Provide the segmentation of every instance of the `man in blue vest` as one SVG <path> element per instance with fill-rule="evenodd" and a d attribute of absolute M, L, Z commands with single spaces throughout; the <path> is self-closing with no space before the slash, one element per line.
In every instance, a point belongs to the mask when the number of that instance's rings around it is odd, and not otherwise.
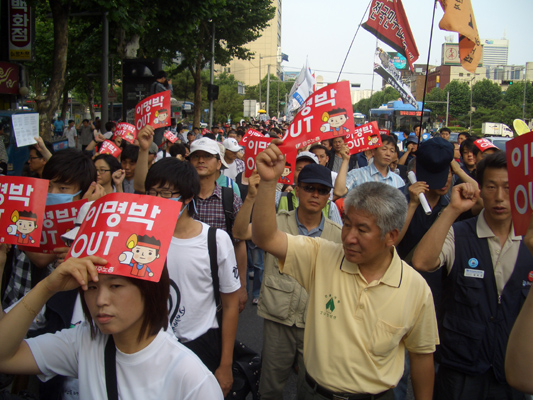
<path fill-rule="evenodd" d="M 447 268 L 448 275 L 444 282 L 439 319 L 439 331 L 441 343 L 435 358 L 440 364 L 436 381 L 436 399 L 525 399 L 524 395 L 511 388 L 505 380 L 504 361 L 509 333 L 529 291 L 528 277 L 533 266 L 533 258 L 522 242 L 522 237 L 515 235 L 512 222 L 508 187 L 507 163 L 505 153 L 499 152 L 483 159 L 477 166 L 477 179 L 480 191 L 468 183 L 454 186 L 449 204 L 419 243 L 412 260 L 413 266 L 422 271 L 433 271 L 443 266 Z M 468 210 L 476 203 L 479 196 L 483 199 L 484 209 L 477 217 L 454 223 L 458 216 Z"/>

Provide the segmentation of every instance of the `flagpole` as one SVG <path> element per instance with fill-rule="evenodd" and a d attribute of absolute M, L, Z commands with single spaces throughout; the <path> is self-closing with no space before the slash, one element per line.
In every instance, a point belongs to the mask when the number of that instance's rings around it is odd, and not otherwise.
<path fill-rule="evenodd" d="M 350 52 L 356 36 L 365 17 L 370 6 L 372 2 L 372 0 L 370 0 L 367 7 L 364 12 L 359 25 L 358 26 L 350 45 L 342 65 L 337 79 L 337 83 L 339 81 L 345 64 L 347 60 L 348 56 Z"/>
<path fill-rule="evenodd" d="M 428 52 L 427 62 L 426 67 L 423 97 L 421 114 L 420 125 L 420 135 L 418 138 L 418 145 L 420 145 L 421 137 L 422 139 L 423 128 L 424 106 L 425 102 L 426 92 L 428 77 L 430 58 L 431 46 L 432 42 L 433 30 L 434 26 L 435 12 L 437 5 L 438 0 L 435 0 L 434 8 L 432 18 L 430 37 Z"/>

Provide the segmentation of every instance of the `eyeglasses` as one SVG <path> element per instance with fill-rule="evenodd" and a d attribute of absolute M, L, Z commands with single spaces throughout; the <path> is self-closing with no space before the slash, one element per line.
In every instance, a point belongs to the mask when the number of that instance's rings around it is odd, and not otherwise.
<path fill-rule="evenodd" d="M 179 194 L 179 192 L 175 191 L 171 191 L 167 189 L 160 190 L 152 189 L 148 191 L 147 190 L 146 194 L 152 196 L 159 196 L 163 198 L 171 198 L 175 195 Z"/>
<path fill-rule="evenodd" d="M 36 159 L 40 159 L 44 157 L 35 157 L 37 156 L 34 157 L 30 156 L 29 159 L 29 161 L 32 161 Z"/>
<path fill-rule="evenodd" d="M 210 160 L 216 157 L 216 155 L 208 153 L 200 154 L 194 153 L 190 155 L 189 158 L 193 160 L 198 160 L 201 158 L 203 158 L 205 160 Z"/>
<path fill-rule="evenodd" d="M 98 175 L 99 174 L 103 174 L 107 172 L 110 172 L 110 169 L 96 169 Z"/>
<path fill-rule="evenodd" d="M 300 185 L 300 186 L 305 192 L 309 193 L 313 193 L 316 191 L 317 191 L 319 195 L 326 195 L 330 193 L 331 189 L 322 187 L 316 187 L 312 185 Z"/>

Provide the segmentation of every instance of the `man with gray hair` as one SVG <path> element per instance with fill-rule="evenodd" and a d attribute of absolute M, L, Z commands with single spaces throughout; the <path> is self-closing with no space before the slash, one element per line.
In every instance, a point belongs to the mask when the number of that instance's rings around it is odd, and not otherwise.
<path fill-rule="evenodd" d="M 362 184 L 349 193 L 345 201 L 345 217 L 341 235 L 342 245 L 324 239 L 290 235 L 278 229 L 273 206 L 276 183 L 284 168 L 284 158 L 275 141 L 255 159 L 261 181 L 258 188 L 252 222 L 253 242 L 278 259 L 280 272 L 293 276 L 309 293 L 309 299 L 304 337 L 304 365 L 306 370 L 298 385 L 299 399 L 347 398 L 368 399 L 393 399 L 392 391 L 402 376 L 406 348 L 411 358 L 411 376 L 416 399 L 432 399 L 434 378 L 433 355 L 438 339 L 437 325 L 431 292 L 423 278 L 399 258 L 393 246 L 405 219 L 408 204 L 399 190 L 383 183 L 371 182 Z"/>

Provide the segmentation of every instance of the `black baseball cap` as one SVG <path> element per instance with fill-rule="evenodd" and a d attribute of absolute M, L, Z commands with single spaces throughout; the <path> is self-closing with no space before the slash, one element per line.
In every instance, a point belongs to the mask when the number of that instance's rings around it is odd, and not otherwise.
<path fill-rule="evenodd" d="M 321 184 L 330 188 L 333 188 L 332 180 L 331 175 L 331 170 L 324 166 L 314 163 L 312 163 L 305 166 L 300 172 L 298 176 L 298 183 L 310 183 Z"/>
<path fill-rule="evenodd" d="M 416 172 L 417 180 L 426 182 L 430 189 L 442 189 L 446 184 L 450 169 L 450 164 L 454 157 L 454 146 L 448 141 L 440 137 L 436 137 L 422 143 L 419 147 L 416 153 Z"/>

